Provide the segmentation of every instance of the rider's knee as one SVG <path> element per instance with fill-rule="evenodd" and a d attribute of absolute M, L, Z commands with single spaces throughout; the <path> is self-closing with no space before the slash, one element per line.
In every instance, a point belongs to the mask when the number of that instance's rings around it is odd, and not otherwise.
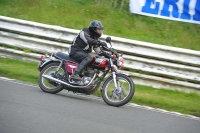
<path fill-rule="evenodd" d="M 93 59 L 94 58 L 90 55 L 86 57 L 86 60 L 89 62 L 91 62 Z"/>

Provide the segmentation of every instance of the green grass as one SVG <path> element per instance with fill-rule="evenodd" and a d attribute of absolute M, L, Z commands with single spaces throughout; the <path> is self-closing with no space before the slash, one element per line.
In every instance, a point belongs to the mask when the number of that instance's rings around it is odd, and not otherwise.
<path fill-rule="evenodd" d="M 182 113 L 187 114 L 198 116 L 200 117 L 200 96 L 199 94 L 191 93 L 186 93 L 178 91 L 169 90 L 163 89 L 156 89 L 151 87 L 139 85 L 134 86 L 136 89 L 135 94 L 131 102 L 142 105 L 145 105 L 157 108 L 165 109 L 170 111 L 174 111 Z M 37 69 L 37 63 L 21 61 L 15 59 L 1 58 L 0 56 L 0 76 L 6 76 L 4 77 L 14 78 L 23 81 L 29 82 L 35 84 L 37 84 L 38 76 L 39 76 L 39 72 Z M 97 96 L 101 96 L 99 89 L 95 94 Z"/>
<path fill-rule="evenodd" d="M 175 111 L 183 113 L 188 114 L 199 116 L 200 116 L 200 95 L 199 95 L 195 93 L 186 93 L 178 91 L 174 91 L 165 89 L 159 90 L 161 89 L 154 89 L 149 87 L 138 85 L 136 85 L 137 90 L 136 91 L 134 99 L 133 98 L 131 102 L 133 102 L 138 104 L 147 105 L 156 108 L 160 108 L 165 109 L 171 111 Z"/>
<path fill-rule="evenodd" d="M 31 62 L 25 62 L 25 61 L 23 62 L 19 60 L 14 59 L 2 58 L 0 56 L 0 76 L 3 76 L 16 79 L 23 81 L 31 82 L 32 83 L 37 84 L 38 74 L 39 76 L 39 71 L 37 71 L 37 63 Z"/>
<path fill-rule="evenodd" d="M 190 49 L 196 50 L 200 50 L 200 26 L 196 24 L 187 23 L 168 20 L 150 17 L 133 14 L 129 13 L 129 0 L 125 0 L 125 4 L 121 7 L 121 0 L 114 0 L 110 1 L 106 0 L 57 0 L 7 0 L 0 0 L 0 8 L 1 10 L 0 15 L 27 20 L 54 25 L 57 25 L 69 28 L 78 29 L 82 29 L 83 27 L 87 27 L 92 20 L 97 19 L 103 22 L 105 29 L 104 34 L 137 40 L 155 43 L 159 44 Z"/>

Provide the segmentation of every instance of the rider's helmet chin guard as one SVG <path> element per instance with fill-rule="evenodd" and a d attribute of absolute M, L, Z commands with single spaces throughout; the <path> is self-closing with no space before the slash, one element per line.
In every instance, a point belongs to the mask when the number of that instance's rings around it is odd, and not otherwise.
<path fill-rule="evenodd" d="M 101 36 L 103 32 L 103 26 L 101 22 L 97 20 L 94 20 L 90 23 L 89 28 L 90 32 L 96 37 L 98 38 L 101 37 Z"/>

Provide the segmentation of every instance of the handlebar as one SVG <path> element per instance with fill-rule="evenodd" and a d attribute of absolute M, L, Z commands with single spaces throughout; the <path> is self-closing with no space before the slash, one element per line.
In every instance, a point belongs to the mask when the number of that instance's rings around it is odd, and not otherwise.
<path fill-rule="evenodd" d="M 102 46 L 104 47 L 101 48 L 105 48 L 104 49 L 109 51 L 113 53 L 111 54 L 115 54 L 118 58 L 119 56 L 119 55 L 115 49 Z"/>

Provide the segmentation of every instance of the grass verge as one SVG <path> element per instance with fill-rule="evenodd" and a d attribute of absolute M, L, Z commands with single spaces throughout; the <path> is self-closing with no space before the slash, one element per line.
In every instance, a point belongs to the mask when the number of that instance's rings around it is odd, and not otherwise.
<path fill-rule="evenodd" d="M 151 106 L 151 107 L 165 109 L 169 111 L 173 111 L 180 112 L 180 113 L 194 115 L 200 117 L 200 95 L 195 93 L 188 93 L 177 91 L 162 89 L 156 89 L 151 87 L 139 85 L 135 85 L 136 90 L 133 98 L 130 102 L 142 105 Z M 1 76 L 18 79 L 19 80 L 29 82 L 34 84 L 38 84 L 37 83 L 39 72 L 36 67 L 37 67 L 37 63 L 29 62 L 22 61 L 14 59 L 2 58 L 0 56 L 0 76 Z M 93 95 L 99 96 L 101 95 L 99 90 Z"/>
<path fill-rule="evenodd" d="M 96 19 L 101 20 L 104 25 L 104 33 L 108 35 L 117 36 L 137 40 L 171 46 L 184 48 L 196 50 L 200 50 L 200 27 L 198 24 L 194 24 L 182 22 L 168 20 L 150 17 L 133 14 L 129 12 L 129 0 L 124 0 L 124 3 L 122 4 L 121 0 L 83 0 L 20 0 L 0 0 L 0 8 L 1 10 L 0 15 L 16 18 L 32 21 L 48 24 L 61 26 L 69 28 L 78 29 L 82 29 L 83 27 L 87 27 L 92 20 Z"/>

